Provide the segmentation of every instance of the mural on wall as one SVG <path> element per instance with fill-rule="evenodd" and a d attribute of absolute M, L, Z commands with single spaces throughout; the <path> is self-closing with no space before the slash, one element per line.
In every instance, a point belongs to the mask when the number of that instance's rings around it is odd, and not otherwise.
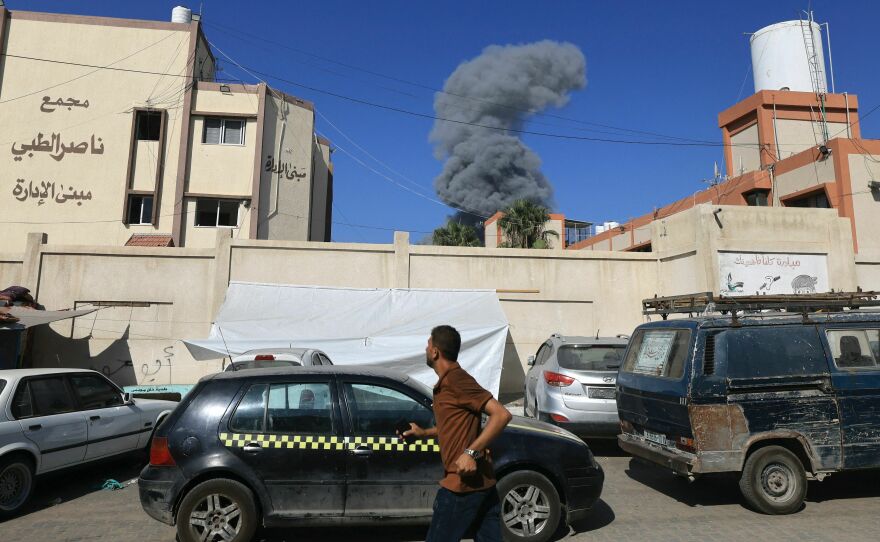
<path fill-rule="evenodd" d="M 730 252 L 718 252 L 719 270 L 719 282 L 720 294 L 728 296 L 765 294 L 807 294 L 828 291 L 827 255 L 802 254 L 750 253 Z"/>
<path fill-rule="evenodd" d="M 281 177 L 283 176 L 290 180 L 296 179 L 298 181 L 301 179 L 306 177 L 306 172 L 299 173 L 295 167 L 288 162 L 282 162 L 280 161 L 276 163 L 272 155 L 268 155 L 265 165 L 265 171 L 275 173 Z"/>

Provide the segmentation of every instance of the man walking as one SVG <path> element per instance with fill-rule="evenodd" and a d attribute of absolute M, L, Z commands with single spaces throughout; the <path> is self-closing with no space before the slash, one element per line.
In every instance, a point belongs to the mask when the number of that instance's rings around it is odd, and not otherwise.
<path fill-rule="evenodd" d="M 500 505 L 495 486 L 495 477 L 488 446 L 501 433 L 512 417 L 509 411 L 475 381 L 457 362 L 461 341 L 459 333 L 451 326 L 444 325 L 433 328 L 426 349 L 427 363 L 440 378 L 434 388 L 434 411 L 437 427 L 425 429 L 411 422 L 411 428 L 403 433 L 403 437 L 437 437 L 445 473 L 433 505 L 433 515 L 426 542 L 459 542 L 468 531 L 473 531 L 476 542 L 501 542 Z M 484 430 L 480 430 L 482 412 L 490 416 Z"/>

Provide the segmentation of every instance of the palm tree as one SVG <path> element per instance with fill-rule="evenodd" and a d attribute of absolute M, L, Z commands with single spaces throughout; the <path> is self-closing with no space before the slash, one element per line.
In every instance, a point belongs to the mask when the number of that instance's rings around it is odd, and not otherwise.
<path fill-rule="evenodd" d="M 508 248 L 534 248 L 538 249 L 549 248 L 549 237 L 559 237 L 558 232 L 545 229 L 546 222 L 550 219 L 548 209 L 527 200 L 522 199 L 516 201 L 503 211 L 503 215 L 499 221 L 498 226 L 504 233 L 506 242 L 501 245 Z"/>
<path fill-rule="evenodd" d="M 482 246 L 474 227 L 458 223 L 450 220 L 446 225 L 435 229 L 432 236 L 432 245 L 443 246 L 477 247 Z"/>

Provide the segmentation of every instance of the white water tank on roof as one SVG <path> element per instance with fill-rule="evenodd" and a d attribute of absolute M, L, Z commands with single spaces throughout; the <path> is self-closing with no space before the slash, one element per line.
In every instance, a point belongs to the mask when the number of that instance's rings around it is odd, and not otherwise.
<path fill-rule="evenodd" d="M 820 27 L 817 23 L 804 20 L 793 20 L 770 25 L 759 30 L 751 36 L 750 42 L 754 84 L 755 91 L 787 89 L 793 91 L 816 92 L 827 93 L 827 85 L 824 54 Z"/>
<path fill-rule="evenodd" d="M 190 24 L 192 20 L 192 10 L 188 8 L 181 6 L 177 6 L 172 9 L 171 23 L 177 23 Z"/>

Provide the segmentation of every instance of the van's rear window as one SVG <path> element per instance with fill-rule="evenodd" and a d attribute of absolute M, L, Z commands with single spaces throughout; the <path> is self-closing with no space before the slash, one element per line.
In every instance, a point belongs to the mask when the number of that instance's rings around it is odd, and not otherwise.
<path fill-rule="evenodd" d="M 590 371 L 616 371 L 620 366 L 626 345 L 612 346 L 566 345 L 559 348 L 557 359 L 560 367 L 571 370 Z"/>
<path fill-rule="evenodd" d="M 684 329 L 647 329 L 637 331 L 632 340 L 623 366 L 621 370 L 625 372 L 677 379 L 682 377 L 690 343 L 691 331 Z"/>

